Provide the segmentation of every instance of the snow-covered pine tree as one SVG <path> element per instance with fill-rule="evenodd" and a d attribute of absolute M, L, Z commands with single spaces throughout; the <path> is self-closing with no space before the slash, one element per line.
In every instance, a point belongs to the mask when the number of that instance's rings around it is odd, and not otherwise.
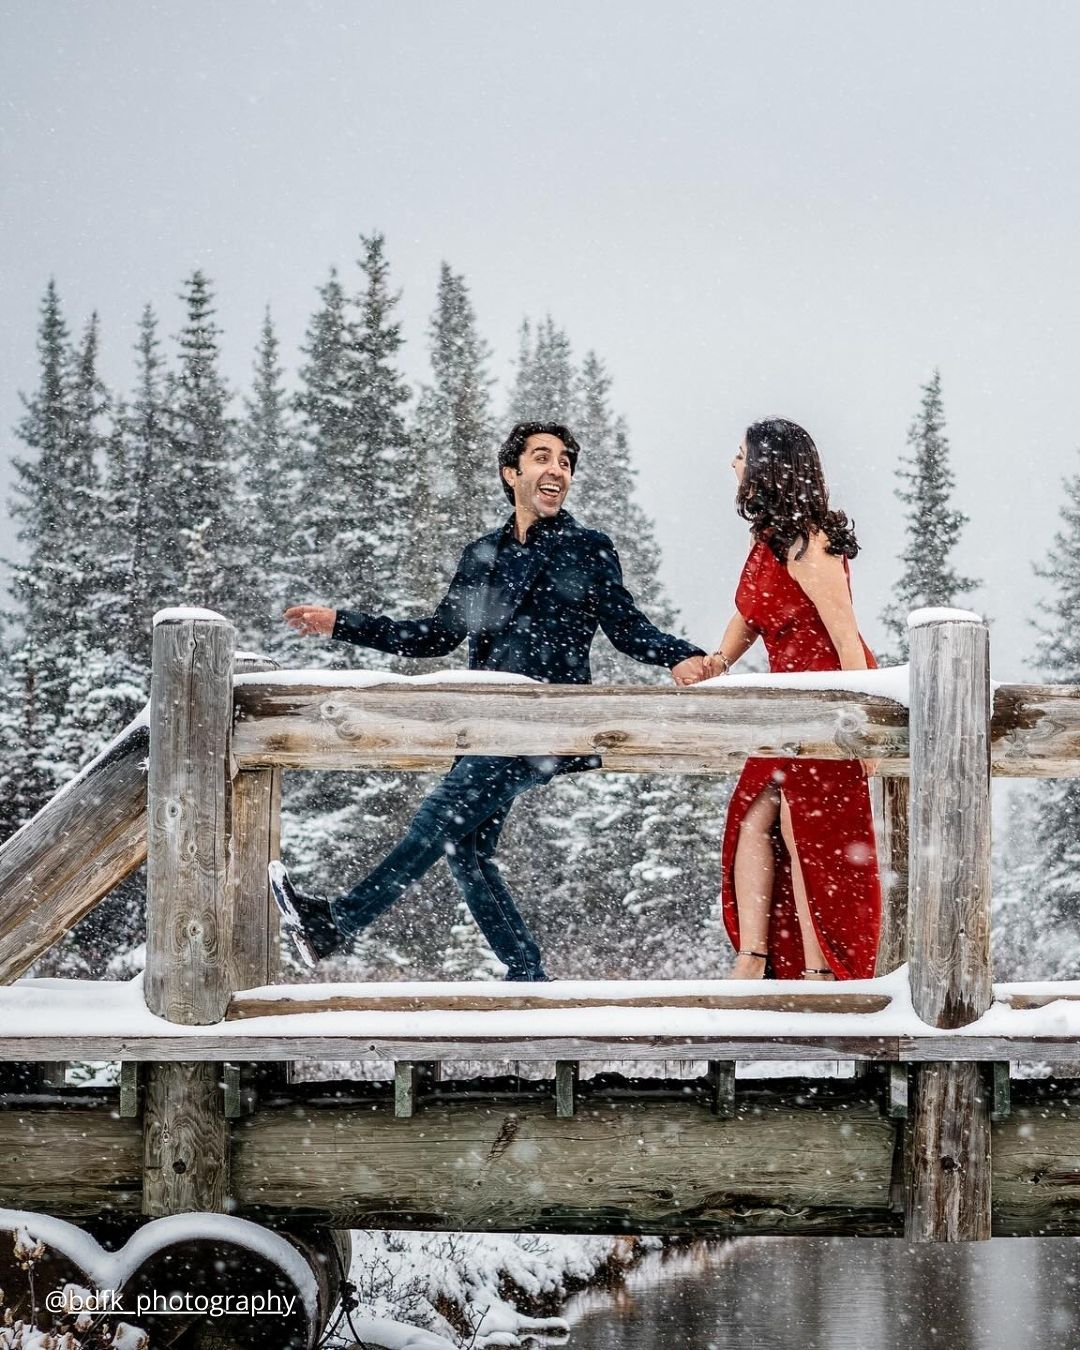
<path fill-rule="evenodd" d="M 570 341 L 565 331 L 557 327 L 549 314 L 534 330 L 528 319 L 524 321 L 520 331 L 519 350 L 509 405 L 509 421 L 542 420 L 558 421 L 574 429 L 578 411 L 576 396 L 577 380 Z"/>
<path fill-rule="evenodd" d="M 339 521 L 331 543 L 330 564 L 339 592 L 366 606 L 398 607 L 409 598 L 405 593 L 406 558 L 413 545 L 413 527 L 409 517 L 415 481 L 415 468 L 405 422 L 405 408 L 412 395 L 399 367 L 399 354 L 404 342 L 396 312 L 400 296 L 390 289 L 384 235 L 361 236 L 363 252 L 359 262 L 365 283 L 356 305 L 350 371 L 349 441 L 347 457 L 338 465 L 351 507 Z"/>
<path fill-rule="evenodd" d="M 298 640 L 291 638 L 281 616 L 285 608 L 307 593 L 299 575 L 295 521 L 300 498 L 296 440 L 279 358 L 279 344 L 268 309 L 262 323 L 251 392 L 245 397 L 245 414 L 238 427 L 243 472 L 239 497 L 239 536 L 243 542 L 239 569 L 241 606 L 237 618 L 243 643 L 263 653 L 276 655 L 288 664 L 297 664 Z"/>
<path fill-rule="evenodd" d="M 214 321 L 213 293 L 208 278 L 198 268 L 185 283 L 181 296 L 186 306 L 186 321 L 178 337 L 179 367 L 170 398 L 170 432 L 173 451 L 168 502 L 180 524 L 178 556 L 168 560 L 180 586 L 174 601 L 205 606 L 236 618 L 235 484 L 232 469 L 234 426 L 228 411 L 230 395 L 219 369 L 219 330 Z"/>
<path fill-rule="evenodd" d="M 171 387 L 160 352 L 156 317 L 150 305 L 146 305 L 140 317 L 136 347 L 136 378 L 133 398 L 122 419 L 130 498 L 132 619 L 138 636 L 131 650 L 149 668 L 153 612 L 182 594 L 183 571 L 182 521 L 178 518 L 170 408 Z"/>
<path fill-rule="evenodd" d="M 366 510 L 365 505 L 354 498 L 351 488 L 341 477 L 340 465 L 345 462 L 351 433 L 350 422 L 352 375 L 352 336 L 345 292 L 334 268 L 318 291 L 320 304 L 310 321 L 302 351 L 305 359 L 299 373 L 300 383 L 294 406 L 298 420 L 300 487 L 296 522 L 300 555 L 307 582 L 306 596 L 312 601 L 332 603 L 341 582 L 330 573 L 332 543 L 344 510 Z"/>
<path fill-rule="evenodd" d="M 40 372 L 37 390 L 24 400 L 24 413 L 16 432 L 29 454 L 12 458 L 15 475 L 9 506 L 23 551 L 9 561 L 12 608 L 9 614 L 7 659 L 20 711 L 9 718 L 16 748 L 8 767 L 9 796 L 2 809 L 9 832 L 35 812 L 63 781 L 68 766 L 57 762 L 55 738 L 65 705 L 72 671 L 83 646 L 83 611 L 72 606 L 85 589 L 87 521 L 71 509 L 76 502 L 85 514 L 96 483 L 86 406 L 81 407 L 81 425 L 76 433 L 76 390 L 86 371 L 78 372 L 55 282 L 49 282 L 42 302 L 38 341 Z M 82 358 L 93 360 L 93 347 L 84 343 Z"/>
<path fill-rule="evenodd" d="M 429 326 L 431 381 L 421 387 L 413 422 L 411 439 L 417 471 L 417 496 L 409 506 L 412 540 L 408 567 L 410 599 L 413 603 L 437 603 L 465 546 L 506 516 L 506 503 L 498 483 L 496 467 L 496 435 L 490 398 L 489 349 L 478 333 L 474 309 L 465 281 L 445 263 L 441 265 L 436 304 Z"/>
<path fill-rule="evenodd" d="M 907 614 L 913 609 L 928 606 L 954 607 L 981 583 L 956 572 L 952 556 L 968 517 L 951 505 L 955 484 L 946 432 L 940 373 L 936 368 L 922 391 L 921 405 L 908 433 L 909 454 L 901 459 L 897 472 L 900 483 L 894 494 L 905 508 L 905 544 L 901 554 L 902 574 L 881 618 L 894 643 L 889 660 L 906 662 L 908 654 Z"/>
<path fill-rule="evenodd" d="M 1030 828 L 1030 845 L 1023 830 L 1017 831 L 1006 868 L 1006 889 L 1026 888 L 1025 904 L 1012 906 L 1001 916 L 1006 922 L 999 940 L 1028 968 L 1009 973 L 1019 978 L 1070 979 L 1080 978 L 1080 780 L 1042 780 L 1026 785 L 1016 809 L 1022 823 Z M 1044 563 L 1036 566 L 1036 574 L 1049 583 L 1050 593 L 1034 622 L 1039 634 L 1035 657 L 1042 674 L 1049 682 L 1069 684 L 1080 683 L 1080 473 L 1066 478 L 1059 527 Z"/>
<path fill-rule="evenodd" d="M 397 364 L 402 341 L 381 234 L 363 238 L 364 289 L 353 307 L 335 273 L 320 291 L 320 306 L 309 327 L 296 406 L 300 421 L 301 565 L 311 589 L 299 598 L 394 614 L 406 607 L 401 562 L 414 542 L 410 487 L 414 469 L 403 415 L 410 393 Z M 360 879 L 401 836 L 421 786 L 407 775 L 369 774 L 293 775 L 286 802 L 285 849 L 307 882 L 331 894 Z M 402 950 L 410 973 L 433 972 L 452 917 L 431 923 L 427 892 L 406 899 L 360 948 L 358 959 L 366 968 L 391 973 Z M 308 641 L 303 648 L 305 665 L 343 664 L 349 657 L 344 648 Z M 369 668 L 387 668 L 400 664 L 374 651 L 355 651 L 352 663 Z"/>

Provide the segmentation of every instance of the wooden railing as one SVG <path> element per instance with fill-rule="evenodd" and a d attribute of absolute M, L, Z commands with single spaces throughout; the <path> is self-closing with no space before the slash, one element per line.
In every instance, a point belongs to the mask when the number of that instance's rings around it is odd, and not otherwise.
<path fill-rule="evenodd" d="M 229 1152 L 215 1060 L 240 1058 L 234 1029 L 267 1011 L 237 1002 L 236 991 L 274 983 L 277 917 L 267 894 L 266 861 L 277 852 L 281 770 L 386 768 L 434 771 L 461 754 L 603 755 L 606 769 L 629 772 L 732 773 L 751 755 L 878 760 L 887 897 L 880 972 L 909 960 L 914 1011 L 936 1033 L 924 1045 L 850 1036 L 781 1046 L 793 1057 L 850 1057 L 913 1063 L 905 1161 L 906 1230 L 911 1239 L 988 1237 L 991 1219 L 989 1147 L 993 1092 L 980 1061 L 1006 1059 L 1001 1047 L 941 1035 L 970 1026 L 990 1007 L 990 777 L 1080 775 L 1080 689 L 1006 685 L 990 691 L 988 629 L 971 616 L 944 614 L 911 630 L 910 707 L 874 693 L 792 687 L 782 679 L 684 689 L 394 683 L 360 686 L 343 676 L 283 672 L 236 657 L 234 627 L 219 616 L 175 610 L 155 624 L 149 725 L 139 723 L 0 850 L 0 984 L 16 979 L 122 877 L 147 860 L 147 957 L 144 990 L 148 1009 L 180 1027 L 216 1027 L 213 1035 L 159 1041 L 145 1079 L 144 1212 L 225 1207 L 227 1178 L 212 1163 Z M 732 1062 L 771 1038 L 683 1043 L 683 1054 L 714 1061 L 714 1093 L 731 1095 Z M 766 984 L 758 995 L 708 995 L 765 1011 L 776 997 L 865 1014 L 867 994 L 771 992 Z M 390 1057 L 416 1061 L 477 1054 L 494 1042 L 474 1039 L 419 1054 L 389 1046 Z M 570 1062 L 591 1052 L 582 1036 L 538 1042 L 534 1055 Z M 295 1057 L 301 1041 L 278 1036 L 271 1041 L 245 1040 L 250 1060 Z M 622 1045 L 623 1058 L 675 1058 L 676 1045 L 652 1036 L 648 1044 Z M 907 1100 L 907 1067 L 886 1079 L 895 1115 Z M 312 1053 L 350 1054 L 348 1036 L 312 1043 Z M 620 1047 L 606 1041 L 593 1057 L 618 1059 Z M 128 1046 L 118 1057 L 151 1057 L 150 1050 Z M 573 1082 L 563 1074 L 560 1101 Z"/>

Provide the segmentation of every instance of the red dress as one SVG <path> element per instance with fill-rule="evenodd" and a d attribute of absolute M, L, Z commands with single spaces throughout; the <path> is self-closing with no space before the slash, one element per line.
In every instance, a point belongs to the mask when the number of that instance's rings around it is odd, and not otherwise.
<path fill-rule="evenodd" d="M 783 758 L 749 758 L 746 763 L 729 806 L 724 836 L 722 898 L 725 927 L 737 951 L 740 945 L 734 878 L 735 853 L 743 816 L 762 790 L 775 782 L 788 804 L 816 934 L 827 962 L 838 979 L 873 977 L 880 924 L 881 896 L 874 831 L 866 773 L 860 761 Z M 765 542 L 755 542 L 745 565 L 736 591 L 736 606 L 743 619 L 763 637 L 772 673 L 840 670 L 839 657 L 815 606 Z M 774 837 L 776 865 L 767 944 L 773 976 L 786 979 L 798 979 L 805 965 L 792 887 L 790 860 L 776 823 Z M 868 668 L 877 665 L 864 642 Z"/>

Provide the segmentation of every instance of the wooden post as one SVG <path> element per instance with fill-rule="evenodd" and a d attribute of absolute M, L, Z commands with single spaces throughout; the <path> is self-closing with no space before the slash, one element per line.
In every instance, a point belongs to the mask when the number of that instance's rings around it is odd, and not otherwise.
<path fill-rule="evenodd" d="M 154 622 L 147 822 L 147 958 L 144 988 L 148 1008 L 158 1015 L 183 1024 L 211 1024 L 223 1019 L 233 987 L 231 861 L 233 801 L 230 749 L 233 708 L 232 681 L 235 632 L 228 620 L 206 611 L 164 611 Z M 143 1121 L 143 1213 L 153 1216 L 196 1210 L 225 1212 L 229 1196 L 229 1154 L 220 1065 L 205 1063 L 156 1063 L 148 1066 Z"/>
<path fill-rule="evenodd" d="M 154 627 L 148 796 L 147 957 L 144 987 L 147 1005 L 155 1014 L 183 1024 L 211 1024 L 223 1019 L 230 995 L 232 922 L 229 889 L 232 798 L 229 756 L 232 715 L 232 668 L 236 632 L 227 620 L 206 611 L 165 611 Z"/>
<path fill-rule="evenodd" d="M 972 615 L 937 610 L 938 617 L 911 630 L 911 826 L 909 859 L 911 984 L 914 1009 L 921 1019 L 936 1028 L 956 1028 L 973 1022 L 989 1008 L 992 998 L 990 954 L 990 698 L 988 629 Z M 990 1102 L 980 1067 L 970 1062 L 917 1065 L 907 1143 L 907 1193 L 905 1232 L 909 1241 L 961 1241 L 990 1237 Z"/>
<path fill-rule="evenodd" d="M 735 1089 L 736 1063 L 726 1061 L 708 1061 L 708 1072 L 710 1107 L 713 1114 L 722 1119 L 731 1119 L 735 1114 Z"/>
<path fill-rule="evenodd" d="M 148 1066 L 144 1114 L 143 1151 L 143 1214 L 154 1217 L 190 1211 L 225 1212 L 230 1209 L 228 1128 L 223 1107 L 222 1065 L 206 1061 L 197 1063 L 156 1063 Z"/>
<path fill-rule="evenodd" d="M 276 983 L 279 973 L 279 913 L 268 886 L 267 863 L 279 855 L 280 831 L 281 770 L 240 770 L 233 779 L 233 835 L 231 888 L 233 985 L 240 990 Z M 244 653 L 236 656 L 234 672 L 236 676 L 279 669 L 277 662 Z"/>
<path fill-rule="evenodd" d="M 881 777 L 873 780 L 876 802 L 879 807 L 878 834 L 879 859 L 882 875 L 882 923 L 875 974 L 884 976 L 908 961 L 909 824 L 909 780 L 901 777 Z"/>
<path fill-rule="evenodd" d="M 576 1061 L 555 1061 L 556 1113 L 558 1118 L 572 1118 L 575 1113 L 580 1064 Z"/>

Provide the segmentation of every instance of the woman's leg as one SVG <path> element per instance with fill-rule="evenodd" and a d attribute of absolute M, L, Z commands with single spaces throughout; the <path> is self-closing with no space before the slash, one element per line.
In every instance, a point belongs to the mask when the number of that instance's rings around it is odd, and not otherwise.
<path fill-rule="evenodd" d="M 828 979 L 833 978 L 818 939 L 809 907 L 805 881 L 799 858 L 789 804 L 782 796 L 780 806 L 781 833 L 790 858 L 792 885 L 803 950 L 804 970 L 804 978 L 817 979 Z"/>
<path fill-rule="evenodd" d="M 738 916 L 740 953 L 767 953 L 768 933 L 775 865 L 773 833 L 781 799 L 777 788 L 767 787 L 754 799 L 741 821 L 734 863 L 734 884 Z M 765 969 L 765 958 L 738 954 L 728 978 L 738 979 L 763 978 Z"/>

